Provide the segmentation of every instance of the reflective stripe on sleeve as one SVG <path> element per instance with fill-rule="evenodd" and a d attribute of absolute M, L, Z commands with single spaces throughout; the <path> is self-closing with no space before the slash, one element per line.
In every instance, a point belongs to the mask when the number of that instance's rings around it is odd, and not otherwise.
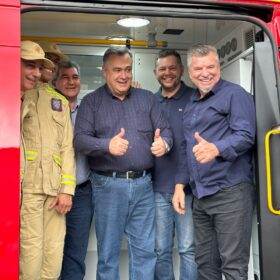
<path fill-rule="evenodd" d="M 61 178 L 61 184 L 64 185 L 71 185 L 75 186 L 76 184 L 76 177 L 71 175 L 62 175 Z"/>

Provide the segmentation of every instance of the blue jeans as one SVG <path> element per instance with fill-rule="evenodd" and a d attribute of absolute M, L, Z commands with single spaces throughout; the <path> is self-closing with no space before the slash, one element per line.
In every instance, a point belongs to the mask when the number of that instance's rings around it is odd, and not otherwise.
<path fill-rule="evenodd" d="M 197 280 L 197 270 L 195 260 L 195 251 L 193 230 L 192 207 L 192 200 L 193 196 L 190 194 L 186 195 L 185 204 L 186 202 L 186 215 L 178 215 L 173 208 L 172 201 L 173 194 L 155 192 L 156 210 L 156 247 L 157 259 L 155 277 L 156 280 L 171 280 L 175 279 L 174 276 L 172 256 L 174 234 L 176 230 L 178 248 L 178 252 L 180 256 L 180 280 Z"/>
<path fill-rule="evenodd" d="M 155 209 L 154 196 L 152 187 L 151 176 L 147 175 L 136 179 L 126 179 L 116 178 L 99 175 L 93 172 L 92 178 L 95 202 L 95 208 L 96 230 L 98 253 L 98 259 L 96 280 L 119 280 L 119 259 L 122 241 L 124 234 L 126 235 L 128 240 L 129 262 L 129 280 L 152 280 L 153 278 L 156 259 L 155 248 Z"/>
<path fill-rule="evenodd" d="M 76 188 L 75 196 L 73 198 L 73 203 L 71 211 L 66 215 L 66 233 L 64 249 L 64 254 L 61 275 L 61 280 L 80 280 L 84 279 L 85 271 L 85 259 L 87 251 L 89 236 L 90 228 L 94 210 L 93 204 L 92 191 L 92 187 L 89 181 L 85 186 Z"/>
<path fill-rule="evenodd" d="M 194 198 L 193 209 L 193 215 L 195 231 L 196 256 L 196 260 L 198 267 L 198 276 L 200 280 L 222 280 L 222 273 L 227 280 L 248 280 L 248 266 L 250 251 L 250 246 L 252 223 L 252 219 L 255 197 L 255 187 L 246 183 L 242 183 L 235 186 L 223 189 L 213 195 L 199 199 Z"/>

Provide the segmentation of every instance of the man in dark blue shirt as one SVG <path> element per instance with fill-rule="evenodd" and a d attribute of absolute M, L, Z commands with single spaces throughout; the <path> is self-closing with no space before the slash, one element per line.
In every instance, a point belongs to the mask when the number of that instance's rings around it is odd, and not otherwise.
<path fill-rule="evenodd" d="M 172 146 L 172 133 L 161 111 L 158 107 L 154 95 L 148 91 L 131 87 L 132 75 L 132 56 L 129 50 L 125 48 L 115 48 L 111 47 L 105 53 L 103 59 L 103 72 L 106 80 L 106 84 L 84 98 L 81 103 L 76 120 L 74 142 L 76 150 L 89 156 L 89 164 L 92 171 L 92 181 L 94 193 L 96 225 L 98 252 L 97 280 L 119 279 L 119 258 L 123 235 L 126 234 L 128 240 L 130 279 L 139 279 L 152 280 L 154 276 L 154 271 L 156 259 L 155 250 L 155 211 L 154 196 L 152 187 L 150 170 L 153 165 L 153 158 L 164 155 Z"/>
<path fill-rule="evenodd" d="M 186 105 L 190 100 L 193 89 L 187 86 L 181 80 L 184 70 L 180 55 L 177 51 L 165 49 L 159 52 L 156 60 L 154 73 L 161 86 L 156 95 L 158 103 L 168 120 L 172 129 L 174 141 L 172 150 L 164 156 L 155 158 L 153 177 L 153 185 L 155 194 L 156 210 L 156 247 L 157 259 L 155 275 L 155 280 L 169 280 L 174 279 L 173 262 L 172 252 L 173 248 L 174 230 L 176 230 L 177 246 L 180 257 L 180 280 L 197 280 L 197 273 L 195 259 L 195 253 L 193 231 L 193 224 L 191 204 L 192 200 L 192 195 L 189 188 L 186 188 L 186 198 L 185 196 L 187 210 L 184 215 L 179 215 L 174 209 L 172 203 L 172 199 L 174 191 L 176 170 L 179 158 L 180 144 L 184 138 L 183 131 L 183 112 Z"/>
<path fill-rule="evenodd" d="M 185 109 L 183 119 L 185 143 L 182 147 L 180 164 L 176 178 L 177 183 L 173 200 L 176 211 L 181 214 L 185 212 L 185 205 L 183 188 L 185 184 L 189 183 L 194 194 L 193 215 L 195 232 L 196 260 L 198 267 L 198 279 L 222 279 L 222 274 L 228 279 L 247 279 L 248 264 L 249 260 L 252 219 L 255 191 L 254 193 L 252 170 L 252 149 L 255 137 L 255 110 L 252 96 L 238 85 L 220 79 L 220 66 L 217 51 L 214 47 L 200 44 L 190 49 L 187 55 L 190 79 L 198 88 Z"/>

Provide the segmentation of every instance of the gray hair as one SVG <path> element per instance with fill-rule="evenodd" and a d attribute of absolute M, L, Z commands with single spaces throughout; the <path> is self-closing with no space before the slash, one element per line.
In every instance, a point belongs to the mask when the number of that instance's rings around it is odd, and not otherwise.
<path fill-rule="evenodd" d="M 109 48 L 105 51 L 103 58 L 103 65 L 105 65 L 108 61 L 110 57 L 114 55 L 119 56 L 123 56 L 127 54 L 129 55 L 132 60 L 132 54 L 128 48 L 124 47 L 121 47 L 113 46 Z"/>
<path fill-rule="evenodd" d="M 202 57 L 207 55 L 211 52 L 214 53 L 215 56 L 218 63 L 219 63 L 219 56 L 216 47 L 215 47 L 211 45 L 201 44 L 197 44 L 193 46 L 187 51 L 187 64 L 188 68 L 190 67 L 192 60 L 193 57 Z"/>
<path fill-rule="evenodd" d="M 61 69 L 66 69 L 75 68 L 77 70 L 79 77 L 80 75 L 80 69 L 79 65 L 75 62 L 70 60 L 66 61 L 62 61 L 58 63 L 56 72 L 55 73 L 52 80 L 55 81 L 58 79 L 59 75 Z"/>
<path fill-rule="evenodd" d="M 174 56 L 176 58 L 177 62 L 180 66 L 182 68 L 183 66 L 180 54 L 175 50 L 171 49 L 164 49 L 160 51 L 157 56 L 155 60 L 155 67 L 157 67 L 158 60 L 161 58 L 164 58 L 170 56 Z"/>

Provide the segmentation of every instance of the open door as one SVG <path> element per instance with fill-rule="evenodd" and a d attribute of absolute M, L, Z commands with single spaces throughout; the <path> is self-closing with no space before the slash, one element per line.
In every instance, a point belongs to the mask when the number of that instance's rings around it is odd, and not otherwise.
<path fill-rule="evenodd" d="M 249 268 L 249 280 L 280 280 L 280 218 L 278 214 L 280 207 L 280 137 L 279 130 L 274 127 L 280 125 L 279 96 L 277 85 L 280 84 L 276 72 L 279 67 L 274 67 L 273 63 L 276 59 L 273 53 L 272 45 L 269 40 L 255 43 L 255 35 L 261 30 L 260 25 L 256 23 L 257 18 L 267 21 L 271 16 L 274 9 L 272 5 L 260 5 L 257 0 L 255 4 L 241 3 L 237 4 L 223 3 L 231 1 L 106 1 L 67 1 L 21 0 L 27 5 L 23 7 L 21 18 L 21 38 L 37 41 L 50 40 L 59 44 L 63 52 L 80 64 L 82 72 L 82 92 L 80 97 L 97 88 L 104 82 L 101 70 L 103 53 L 108 46 L 116 43 L 110 38 L 120 34 L 122 38 L 130 38 L 134 62 L 134 78 L 149 90 L 156 91 L 159 86 L 153 75 L 154 59 L 160 48 L 152 44 L 161 43 L 161 48 L 166 41 L 169 48 L 176 48 L 186 63 L 186 51 L 191 45 L 202 42 L 215 45 L 218 49 L 223 70 L 224 77 L 232 82 L 239 83 L 255 96 L 257 116 L 257 147 L 255 159 L 256 163 L 256 184 L 258 188 L 258 222 L 259 242 L 253 250 L 254 267 Z M 149 18 L 151 25 L 139 29 L 119 27 L 116 22 L 120 17 L 132 15 Z M 92 230 L 87 257 L 87 274 L 85 279 L 94 279 L 97 255 L 97 248 L 95 236 Z M 123 245 L 121 255 L 121 279 L 128 279 L 128 257 L 126 244 Z M 1 209 L 10 209 L 10 202 L 5 195 L 2 200 L 8 201 L 9 205 Z M 227 77 L 227 66 L 231 62 L 231 70 Z M 178 267 L 179 259 L 175 258 L 176 272 Z M 253 226 L 253 235 L 258 236 L 255 232 L 256 222 Z M 252 76 L 254 80 L 254 86 L 251 91 L 252 83 Z M 260 267 L 261 277 L 257 274 Z M 257 261 L 260 256 L 260 266 Z"/>
<path fill-rule="evenodd" d="M 278 280 L 280 273 L 280 264 L 279 266 L 280 253 L 280 175 L 279 169 L 280 163 L 280 130 L 279 93 L 277 87 L 277 75 L 272 61 L 274 61 L 273 57 L 272 44 L 268 41 L 255 43 L 255 61 L 254 65 L 255 79 L 255 97 L 257 120 L 257 147 L 256 160 L 258 195 L 259 231 L 259 246 L 260 258 L 261 280 Z"/>

